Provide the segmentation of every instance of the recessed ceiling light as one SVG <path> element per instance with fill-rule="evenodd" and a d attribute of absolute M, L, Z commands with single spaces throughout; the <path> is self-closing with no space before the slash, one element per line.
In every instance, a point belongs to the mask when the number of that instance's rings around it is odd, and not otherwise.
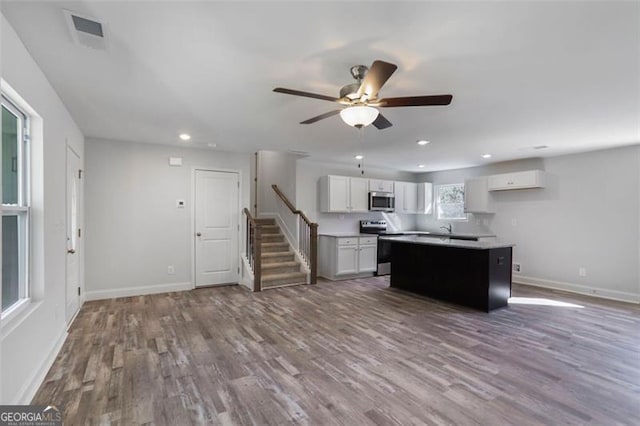
<path fill-rule="evenodd" d="M 485 154 L 483 154 L 482 157 L 483 158 L 487 159 L 492 157 L 492 155 L 487 153 Z"/>
<path fill-rule="evenodd" d="M 418 166 L 419 168 L 423 168 L 426 166 L 423 164 L 419 164 Z"/>
<path fill-rule="evenodd" d="M 191 137 L 190 135 L 186 133 L 183 133 L 179 135 L 179 138 L 184 141 L 187 141 L 191 139 Z"/>
<path fill-rule="evenodd" d="M 426 145 L 430 143 L 430 141 L 424 140 L 419 140 L 418 139 L 417 144 L 422 146 Z"/>
<path fill-rule="evenodd" d="M 354 158 L 358 160 L 360 160 L 364 158 L 363 155 L 356 155 Z"/>

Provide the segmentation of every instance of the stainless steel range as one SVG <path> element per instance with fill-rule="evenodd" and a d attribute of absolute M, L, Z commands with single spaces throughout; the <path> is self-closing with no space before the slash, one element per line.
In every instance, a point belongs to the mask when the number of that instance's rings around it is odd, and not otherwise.
<path fill-rule="evenodd" d="M 378 238 L 377 245 L 377 268 L 376 275 L 386 275 L 390 274 L 391 264 L 391 244 L 383 239 Z M 404 233 L 398 232 L 387 232 L 387 224 L 385 220 L 360 220 L 360 233 L 365 234 L 390 235 L 404 235 Z"/>

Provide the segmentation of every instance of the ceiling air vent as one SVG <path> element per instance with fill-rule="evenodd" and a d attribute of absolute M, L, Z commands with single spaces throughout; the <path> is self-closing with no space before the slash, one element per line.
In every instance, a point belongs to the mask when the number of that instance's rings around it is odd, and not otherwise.
<path fill-rule="evenodd" d="M 63 10 L 71 36 L 74 42 L 83 46 L 99 50 L 106 50 L 105 28 L 102 23 L 93 18 L 66 10 Z"/>

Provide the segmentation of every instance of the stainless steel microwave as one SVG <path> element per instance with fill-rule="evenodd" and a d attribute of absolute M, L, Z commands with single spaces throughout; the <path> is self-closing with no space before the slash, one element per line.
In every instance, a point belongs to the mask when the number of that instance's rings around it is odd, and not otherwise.
<path fill-rule="evenodd" d="M 369 192 L 369 210 L 374 211 L 393 212 L 395 208 L 395 197 L 393 193 L 387 192 Z"/>

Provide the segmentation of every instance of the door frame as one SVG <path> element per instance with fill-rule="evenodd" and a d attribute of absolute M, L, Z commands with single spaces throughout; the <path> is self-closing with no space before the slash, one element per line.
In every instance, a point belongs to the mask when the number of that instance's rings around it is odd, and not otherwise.
<path fill-rule="evenodd" d="M 238 249 L 237 256 L 240 273 L 238 273 L 238 285 L 242 275 L 242 245 L 244 229 L 242 225 L 242 208 L 243 178 L 242 171 L 239 169 L 213 168 L 208 166 L 191 166 L 191 192 L 190 225 L 189 230 L 190 234 L 191 248 L 190 252 L 191 256 L 191 288 L 196 289 L 196 253 L 195 245 L 196 240 L 195 231 L 196 199 L 196 171 L 203 171 L 229 173 L 237 173 L 239 184 L 238 193 L 238 218 L 239 230 L 237 234 L 238 244 Z"/>
<path fill-rule="evenodd" d="M 84 246 L 82 237 L 78 237 L 77 241 L 78 251 L 78 285 L 81 294 L 77 296 L 78 298 L 78 306 L 75 312 L 69 317 L 66 311 L 68 298 L 68 282 L 69 272 L 67 258 L 68 254 L 66 252 L 67 245 L 65 245 L 65 318 L 67 328 L 71 325 L 79 312 L 84 300 L 84 295 L 85 291 L 84 284 L 84 269 L 83 265 L 84 257 L 83 252 Z M 68 216 L 68 210 L 69 206 L 68 191 L 69 164 L 68 157 L 70 151 L 77 156 L 82 171 L 83 160 L 82 156 L 67 142 L 65 152 L 65 239 L 68 234 L 69 229 Z M 79 230 L 84 228 L 84 189 L 83 180 L 80 176 L 79 181 L 79 204 L 78 226 Z"/>

